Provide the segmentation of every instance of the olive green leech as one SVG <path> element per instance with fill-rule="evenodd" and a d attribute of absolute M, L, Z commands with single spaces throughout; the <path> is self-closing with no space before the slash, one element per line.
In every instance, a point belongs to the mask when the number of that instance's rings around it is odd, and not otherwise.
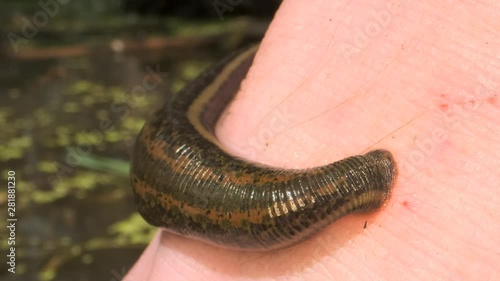
<path fill-rule="evenodd" d="M 170 97 L 166 103 L 143 128 L 136 143 L 131 168 L 131 179 L 135 201 L 139 212 L 148 222 L 172 232 L 229 248 L 256 250 L 278 249 L 291 246 L 310 237 L 336 220 L 350 213 L 370 211 L 382 206 L 389 196 L 397 173 L 395 162 L 389 151 L 375 150 L 363 155 L 354 156 L 323 166 L 306 169 L 282 169 L 251 162 L 230 155 L 221 148 L 214 133 L 214 127 L 221 114 L 237 92 L 253 60 L 257 46 L 245 51 L 233 54 L 201 75 L 179 93 Z"/>

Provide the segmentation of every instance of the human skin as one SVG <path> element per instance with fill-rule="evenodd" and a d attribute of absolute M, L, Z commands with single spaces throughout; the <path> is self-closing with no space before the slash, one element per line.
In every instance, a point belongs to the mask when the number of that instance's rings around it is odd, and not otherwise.
<path fill-rule="evenodd" d="M 325 164 L 376 148 L 385 148 L 392 152 L 398 164 L 399 174 L 391 198 L 381 210 L 375 213 L 351 215 L 336 222 L 308 241 L 290 248 L 268 252 L 246 252 L 221 248 L 160 231 L 124 280 L 249 280 L 253 279 L 288 280 L 492 280 L 500 274 L 500 194 L 499 189 L 500 175 L 500 1 L 473 3 L 450 1 L 415 1 L 404 3 L 397 1 L 319 1 L 285 0 L 267 33 L 241 91 L 219 122 L 217 134 L 226 149 L 234 154 L 271 165 L 289 168 L 303 168 Z"/>

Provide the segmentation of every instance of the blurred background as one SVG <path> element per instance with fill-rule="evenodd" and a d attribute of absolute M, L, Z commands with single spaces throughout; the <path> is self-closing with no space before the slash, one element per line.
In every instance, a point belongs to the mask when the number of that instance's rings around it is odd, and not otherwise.
<path fill-rule="evenodd" d="M 146 118 L 161 106 L 166 96 L 174 94 L 203 70 L 235 49 L 260 40 L 281 1 L 267 0 L 186 0 L 182 1 L 156 0 L 151 1 L 131 0 L 18 0 L 14 1 L 0 0 L 0 183 L 0 218 L 3 225 L 0 232 L 1 249 L 0 280 L 121 280 L 145 248 L 156 230 L 148 225 L 135 213 L 130 190 L 128 167 L 135 138 Z M 17 219 L 15 231 L 15 274 L 8 272 L 7 256 L 10 252 L 9 246 L 7 179 L 9 171 L 14 171 L 16 184 L 15 215 Z"/>

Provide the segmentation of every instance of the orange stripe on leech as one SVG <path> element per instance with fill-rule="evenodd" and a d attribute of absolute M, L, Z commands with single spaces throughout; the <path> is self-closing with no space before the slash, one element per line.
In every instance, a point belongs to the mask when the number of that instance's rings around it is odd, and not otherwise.
<path fill-rule="evenodd" d="M 283 174 L 273 174 L 269 176 L 260 176 L 259 182 L 255 182 L 253 176 L 249 174 L 247 175 L 243 173 L 236 175 L 236 172 L 225 172 L 222 180 L 219 180 L 219 175 L 209 172 L 211 168 L 201 169 L 187 169 L 185 164 L 193 161 L 186 155 L 181 155 L 175 158 L 171 158 L 165 153 L 166 143 L 150 139 L 151 133 L 151 127 L 145 127 L 142 135 L 144 143 L 146 143 L 146 149 L 150 157 L 165 164 L 167 169 L 183 177 L 189 177 L 195 180 L 202 180 L 215 183 L 221 186 L 234 186 L 235 183 L 243 185 L 264 185 L 272 183 L 277 183 L 290 180 L 288 176 Z M 291 206 L 292 202 L 286 201 L 284 206 L 282 203 L 275 202 L 270 208 L 274 211 L 268 210 L 267 212 L 274 216 L 278 216 L 290 212 L 287 210 L 294 211 L 313 203 L 318 196 L 326 196 L 331 195 L 336 192 L 339 186 L 347 186 L 348 184 L 346 176 L 333 178 L 331 181 L 317 182 L 311 185 L 316 187 L 313 194 L 305 194 L 302 196 L 295 196 L 293 203 L 299 206 Z M 308 170 L 312 177 L 316 175 L 324 174 L 324 168 L 318 168 Z"/>
<path fill-rule="evenodd" d="M 142 198 L 162 198 L 157 201 L 165 210 L 169 210 L 173 206 L 177 207 L 183 214 L 188 215 L 195 220 L 196 216 L 203 216 L 212 223 L 221 225 L 221 223 L 225 221 L 236 227 L 243 227 L 242 223 L 245 219 L 248 223 L 259 224 L 263 223 L 265 217 L 271 218 L 276 216 L 285 215 L 289 212 L 285 212 L 282 205 L 276 202 L 267 210 L 255 208 L 244 212 L 233 210 L 229 212 L 223 212 L 212 209 L 208 216 L 206 213 L 207 209 L 195 207 L 186 202 L 182 203 L 181 201 L 174 198 L 168 194 L 162 193 L 136 177 L 134 177 L 134 188 L 137 194 Z M 373 202 L 374 198 L 380 198 L 385 196 L 384 192 L 376 190 L 371 192 L 361 194 L 357 196 L 353 196 L 349 202 L 337 210 L 337 216 L 342 216 L 349 212 L 357 206 L 367 203 Z M 304 196 L 297 196 L 294 201 L 297 202 L 303 200 L 307 200 L 307 206 L 300 206 L 299 209 L 311 208 L 314 202 L 309 195 Z M 267 219 L 265 223 L 271 223 L 272 220 Z"/>
<path fill-rule="evenodd" d="M 254 182 L 252 175 L 246 175 L 242 173 L 238 175 L 234 174 L 237 172 L 225 172 L 223 178 L 219 182 L 219 175 L 209 172 L 205 172 L 211 168 L 209 166 L 206 170 L 194 169 L 186 169 L 185 163 L 189 163 L 192 161 L 187 155 L 174 158 L 169 157 L 165 152 L 166 143 L 149 139 L 150 134 L 149 132 L 150 128 L 148 126 L 143 133 L 143 139 L 146 144 L 146 148 L 150 157 L 166 164 L 166 168 L 184 177 L 189 177 L 195 180 L 201 179 L 208 182 L 211 181 L 221 186 L 235 185 L 234 183 L 245 185 L 265 185 L 271 183 L 276 183 L 290 180 L 287 175 L 274 174 L 268 177 L 262 176 L 259 178 L 259 182 Z M 332 195 L 340 185 L 347 186 L 347 178 L 344 176 L 333 179 L 335 181 L 315 183 L 314 195 L 306 194 L 302 196 L 295 196 L 293 203 L 299 206 L 291 206 L 292 202 L 286 202 L 286 206 L 277 202 L 271 207 L 274 212 L 268 211 L 272 216 L 277 215 L 281 215 L 289 211 L 283 211 L 284 208 L 293 211 L 306 206 L 305 202 L 314 203 L 316 196 L 325 196 Z M 309 169 L 309 172 L 312 176 L 324 173 L 321 169 Z"/>
<path fill-rule="evenodd" d="M 156 201 L 166 210 L 168 210 L 173 206 L 177 207 L 183 214 L 188 215 L 195 220 L 196 216 L 203 216 L 212 223 L 221 225 L 222 221 L 229 221 L 232 226 L 239 227 L 243 227 L 242 223 L 245 219 L 248 223 L 261 224 L 265 218 L 268 214 L 267 210 L 253 209 L 243 212 L 236 210 L 229 212 L 221 212 L 213 209 L 209 210 L 211 211 L 207 216 L 207 209 L 198 208 L 191 205 L 187 202 L 182 202 L 170 196 L 169 194 L 161 193 L 156 189 L 152 187 L 145 182 L 135 177 L 133 182 L 135 192 L 138 194 L 140 198 L 162 198 Z"/>
<path fill-rule="evenodd" d="M 151 134 L 150 133 L 151 129 L 147 125 L 140 136 L 145 144 L 146 149 L 150 157 L 155 160 L 165 163 L 173 172 L 186 176 L 190 176 L 194 178 L 198 178 L 198 171 L 194 169 L 191 173 L 187 172 L 184 166 L 180 165 L 180 163 L 188 163 L 191 161 L 187 156 L 179 155 L 178 157 L 174 158 L 169 157 L 165 152 L 166 147 L 166 143 L 155 140 L 150 138 Z M 219 175 L 210 172 L 207 176 L 207 180 L 210 180 L 218 182 L 222 185 L 232 183 L 236 183 L 244 185 L 252 184 L 255 185 L 261 185 L 270 183 L 281 182 L 289 180 L 289 176 L 282 174 L 275 174 L 263 175 L 259 177 L 259 182 L 255 182 L 253 174 L 247 174 L 236 171 L 227 172 L 226 170 L 221 181 L 219 181 Z"/>

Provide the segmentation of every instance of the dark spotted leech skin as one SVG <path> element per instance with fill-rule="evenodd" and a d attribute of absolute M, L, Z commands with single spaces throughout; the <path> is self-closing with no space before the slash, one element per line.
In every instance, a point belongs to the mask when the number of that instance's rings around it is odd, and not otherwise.
<path fill-rule="evenodd" d="M 253 60 L 257 46 L 242 52 L 232 55 L 200 76 L 179 93 L 169 99 L 162 109 L 143 127 L 136 144 L 131 169 L 131 178 L 135 200 L 139 212 L 150 224 L 161 227 L 178 234 L 226 247 L 253 250 L 267 250 L 288 247 L 307 239 L 336 220 L 350 213 L 370 211 L 382 206 L 389 196 L 397 172 L 394 160 L 388 151 L 376 150 L 363 155 L 351 157 L 325 166 L 296 170 L 274 168 L 235 157 L 221 149 L 214 134 L 214 127 L 222 112 L 236 93 Z"/>

